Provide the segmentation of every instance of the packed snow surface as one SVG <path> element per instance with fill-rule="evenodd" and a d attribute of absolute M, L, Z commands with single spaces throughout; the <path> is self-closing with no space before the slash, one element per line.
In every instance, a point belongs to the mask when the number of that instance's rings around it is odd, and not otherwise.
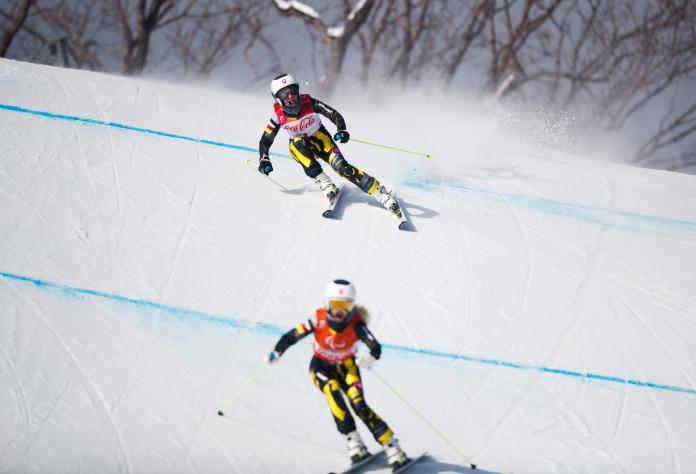
<path fill-rule="evenodd" d="M 285 136 L 275 139 L 272 181 L 256 172 L 257 142 L 272 110 L 265 81 L 256 96 L 0 60 L 0 472 L 75 472 L 320 473 L 346 466 L 344 441 L 336 430 L 324 397 L 312 384 L 306 368 L 312 352 L 308 337 L 290 349 L 275 366 L 262 363 L 282 333 L 314 315 L 328 281 L 339 276 L 351 280 L 372 316 L 370 327 L 384 345 L 383 357 L 363 377 L 367 402 L 392 426 L 408 454 L 431 454 L 410 473 L 468 472 L 471 461 L 484 473 L 696 473 L 696 177 L 601 162 L 560 152 L 529 136 L 555 132 L 522 127 L 502 115 L 433 98 L 423 100 L 416 116 L 411 103 L 338 99 L 329 102 L 346 116 L 352 137 L 433 154 L 433 160 L 353 142 L 340 146 L 347 159 L 397 192 L 412 224 L 408 232 L 372 198 L 347 183 L 335 220 L 320 217 L 325 198 L 288 155 Z M 359 425 L 371 449 L 377 445 Z M 378 463 L 370 472 L 389 472 Z"/>

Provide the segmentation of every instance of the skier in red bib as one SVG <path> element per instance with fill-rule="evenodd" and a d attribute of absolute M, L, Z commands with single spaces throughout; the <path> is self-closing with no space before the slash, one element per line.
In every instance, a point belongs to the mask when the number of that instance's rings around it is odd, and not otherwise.
<path fill-rule="evenodd" d="M 353 410 L 371 432 L 375 440 L 383 446 L 390 466 L 396 468 L 406 463 L 408 459 L 390 427 L 366 404 L 359 367 L 368 368 L 381 356 L 381 345 L 367 327 L 369 316 L 365 307 L 354 304 L 356 292 L 354 286 L 346 280 L 338 279 L 328 284 L 325 293 L 324 306 L 316 310 L 316 320 L 309 319 L 283 335 L 267 357 L 269 362 L 275 363 L 288 348 L 308 335 L 314 333 L 313 350 L 314 354 L 310 362 L 309 371 L 315 385 L 326 397 L 338 430 L 346 437 L 348 454 L 353 464 L 370 455 L 356 428 L 355 421 L 349 410 L 342 393 L 346 396 Z M 358 346 L 361 341 L 368 347 L 369 354 L 358 354 Z"/>
<path fill-rule="evenodd" d="M 291 74 L 282 74 L 273 79 L 270 88 L 275 101 L 274 112 L 261 138 L 259 145 L 259 171 L 266 175 L 274 171 L 269 155 L 269 151 L 279 130 L 283 129 L 288 133 L 290 154 L 303 168 L 306 175 L 312 178 L 329 199 L 333 200 L 339 191 L 319 163 L 318 158 L 329 164 L 337 174 L 348 180 L 368 194 L 373 196 L 390 211 L 400 217 L 401 213 L 398 202 L 389 190 L 379 184 L 378 180 L 347 162 L 335 142 L 346 143 L 351 138 L 346 128 L 346 124 L 340 113 L 328 105 L 306 94 L 299 94 L 299 82 Z M 319 114 L 323 115 L 331 120 L 337 128 L 337 132 L 332 137 L 322 123 Z"/>

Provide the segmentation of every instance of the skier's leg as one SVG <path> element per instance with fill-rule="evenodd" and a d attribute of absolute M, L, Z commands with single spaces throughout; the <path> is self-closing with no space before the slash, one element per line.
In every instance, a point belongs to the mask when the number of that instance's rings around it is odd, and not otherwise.
<path fill-rule="evenodd" d="M 390 466 L 395 467 L 403 464 L 408 460 L 392 430 L 367 404 L 365 400 L 359 369 L 355 363 L 354 359 L 349 359 L 337 367 L 342 387 L 345 392 L 354 411 L 371 431 L 376 441 L 384 446 L 386 456 Z"/>
<path fill-rule="evenodd" d="M 294 160 L 302 166 L 305 173 L 308 177 L 312 178 L 329 199 L 333 199 L 336 195 L 338 191 L 337 187 L 333 184 L 329 176 L 324 173 L 321 166 L 314 156 L 314 152 L 304 138 L 297 138 L 290 140 L 290 153 Z"/>
<path fill-rule="evenodd" d="M 337 380 L 320 367 L 316 371 L 313 367 L 310 372 L 315 385 L 325 395 L 338 430 L 342 434 L 348 434 L 356 429 L 354 419 L 350 413 L 341 392 L 340 385 Z"/>
<path fill-rule="evenodd" d="M 365 400 L 359 369 L 355 363 L 354 359 L 348 359 L 338 366 L 338 370 L 342 387 L 347 396 L 353 410 L 368 428 L 377 442 L 383 444 L 392 438 L 393 432 L 385 422 L 368 406 Z"/>
<path fill-rule="evenodd" d="M 338 430 L 341 433 L 346 437 L 348 454 L 352 462 L 356 462 L 368 455 L 367 449 L 356 428 L 354 419 L 350 413 L 342 395 L 340 383 L 336 380 L 338 375 L 335 370 L 335 366 L 324 363 L 314 357 L 310 364 L 310 373 L 316 387 L 325 394 L 335 422 Z"/>
<path fill-rule="evenodd" d="M 322 159 L 330 165 L 338 175 L 353 183 L 366 193 L 373 194 L 379 185 L 378 181 L 373 177 L 348 163 L 343 156 L 330 135 L 323 126 L 308 139 L 316 156 Z"/>
<path fill-rule="evenodd" d="M 398 203 L 390 191 L 380 184 L 378 180 L 356 167 L 352 165 L 344 158 L 336 144 L 323 126 L 308 139 L 316 155 L 331 165 L 335 172 L 357 186 L 366 193 L 373 196 L 383 205 L 392 212 L 400 212 Z"/>

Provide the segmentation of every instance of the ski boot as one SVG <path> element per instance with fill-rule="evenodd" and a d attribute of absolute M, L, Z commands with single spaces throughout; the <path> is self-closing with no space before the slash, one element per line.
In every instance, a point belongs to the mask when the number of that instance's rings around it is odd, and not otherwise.
<path fill-rule="evenodd" d="M 404 465 L 409 462 L 409 459 L 401 448 L 398 441 L 394 436 L 389 441 L 384 444 L 385 452 L 389 466 L 394 470 L 398 469 Z"/>
<path fill-rule="evenodd" d="M 330 201 L 333 201 L 336 197 L 338 193 L 338 188 L 333 184 L 328 176 L 322 171 L 314 180 L 315 182 Z"/>
<path fill-rule="evenodd" d="M 398 217 L 401 218 L 402 213 L 397 200 L 389 190 L 383 186 L 379 186 L 375 192 L 374 191 L 374 196 L 385 208 Z"/>
<path fill-rule="evenodd" d="M 364 459 L 370 455 L 364 443 L 357 430 L 355 430 L 345 435 L 347 442 L 347 448 L 348 454 L 352 463 L 354 464 Z"/>

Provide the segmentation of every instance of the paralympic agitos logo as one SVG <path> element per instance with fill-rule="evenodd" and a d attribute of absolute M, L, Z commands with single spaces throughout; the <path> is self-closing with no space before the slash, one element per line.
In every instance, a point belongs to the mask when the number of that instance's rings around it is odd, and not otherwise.
<path fill-rule="evenodd" d="M 326 345 L 327 345 L 333 349 L 341 349 L 347 346 L 346 342 L 340 343 L 336 343 L 333 335 L 332 335 L 325 337 L 325 341 Z"/>

